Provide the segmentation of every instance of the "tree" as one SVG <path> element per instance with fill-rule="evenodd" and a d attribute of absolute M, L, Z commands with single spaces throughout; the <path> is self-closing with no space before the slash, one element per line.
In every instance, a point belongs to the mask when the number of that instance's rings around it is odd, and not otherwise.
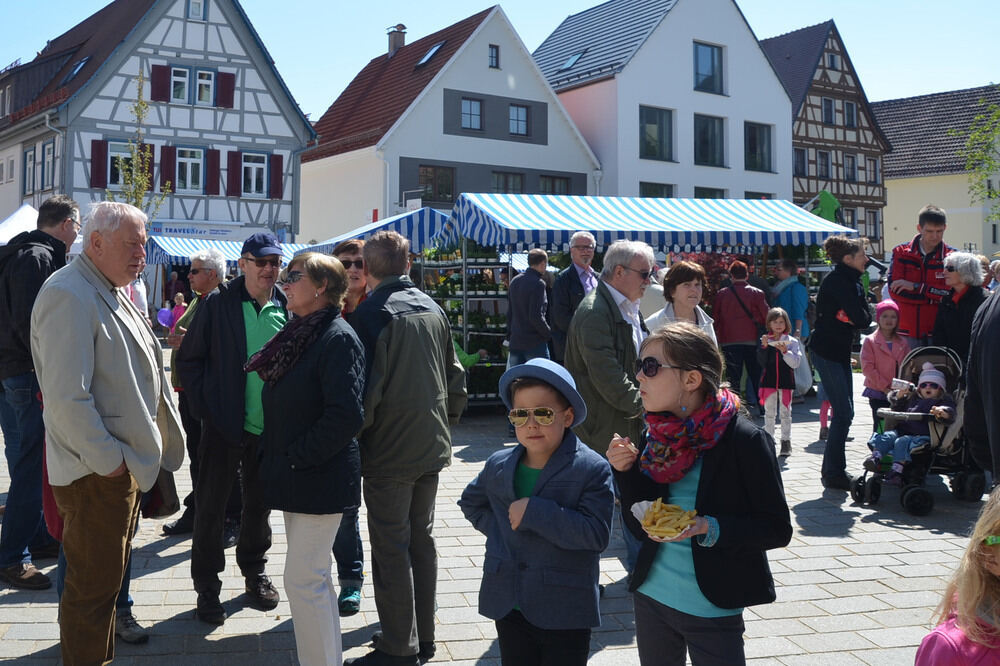
<path fill-rule="evenodd" d="M 116 156 L 112 158 L 112 168 L 117 170 L 121 177 L 121 187 L 119 191 L 106 190 L 106 199 L 110 201 L 118 201 L 130 204 L 144 211 L 150 221 L 155 218 L 161 206 L 171 191 L 171 181 L 164 182 L 161 186 L 159 194 L 153 194 L 152 146 L 144 143 L 143 125 L 149 112 L 149 106 L 144 97 L 145 76 L 141 70 L 136 79 L 137 96 L 135 101 L 130 107 L 136 126 L 135 134 L 128 140 L 128 156 Z"/>
<path fill-rule="evenodd" d="M 992 180 L 1000 171 L 1000 104 L 983 98 L 979 102 L 982 111 L 974 117 L 967 131 L 951 130 L 952 135 L 965 136 L 965 144 L 959 151 L 959 155 L 965 159 L 966 169 L 969 173 L 969 193 L 973 202 L 981 202 L 987 207 L 987 221 L 1000 221 L 1000 191 L 992 186 Z"/>

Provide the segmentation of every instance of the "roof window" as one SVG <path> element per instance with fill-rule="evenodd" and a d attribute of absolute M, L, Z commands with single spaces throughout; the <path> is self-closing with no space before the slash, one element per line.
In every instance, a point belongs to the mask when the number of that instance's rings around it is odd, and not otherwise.
<path fill-rule="evenodd" d="M 75 63 L 70 71 L 63 80 L 60 85 L 65 85 L 69 83 L 80 71 L 86 64 L 89 60 L 89 55 L 80 60 Z"/>
<path fill-rule="evenodd" d="M 431 59 L 437 52 L 445 43 L 445 41 L 441 41 L 432 46 L 416 65 L 418 67 L 422 66 L 428 63 Z"/>
<path fill-rule="evenodd" d="M 587 49 L 585 49 L 570 56 L 564 64 L 556 71 L 560 71 L 559 72 L 568 70 L 575 66 L 581 57 L 586 53 Z"/>

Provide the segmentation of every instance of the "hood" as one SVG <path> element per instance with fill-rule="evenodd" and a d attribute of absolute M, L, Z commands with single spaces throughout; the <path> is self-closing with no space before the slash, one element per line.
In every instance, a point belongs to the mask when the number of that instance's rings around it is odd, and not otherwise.
<path fill-rule="evenodd" d="M 6 260 L 28 246 L 42 247 L 52 252 L 54 256 L 62 257 L 63 261 L 58 263 L 64 264 L 67 248 L 62 241 L 43 231 L 37 229 L 31 231 L 23 232 L 15 236 L 4 246 L 0 247 L 0 265 L 6 262 Z"/>

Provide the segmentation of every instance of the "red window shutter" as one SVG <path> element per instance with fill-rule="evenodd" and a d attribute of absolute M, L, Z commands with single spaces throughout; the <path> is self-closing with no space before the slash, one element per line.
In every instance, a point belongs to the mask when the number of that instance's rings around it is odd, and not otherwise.
<path fill-rule="evenodd" d="M 150 79 L 150 101 L 169 102 L 170 86 L 170 67 L 165 65 L 152 65 Z"/>
<path fill-rule="evenodd" d="M 140 148 L 146 155 L 147 191 L 152 191 L 154 188 L 153 176 L 154 178 L 154 156 L 155 154 L 154 145 L 144 143 L 140 144 Z"/>
<path fill-rule="evenodd" d="M 210 149 L 206 151 L 206 181 L 205 190 L 207 195 L 219 195 L 220 191 L 220 180 L 221 176 L 220 167 L 220 150 Z"/>
<path fill-rule="evenodd" d="M 238 151 L 229 151 L 227 154 L 227 179 L 226 196 L 235 197 L 241 196 L 242 174 L 242 153 Z"/>
<path fill-rule="evenodd" d="M 219 72 L 216 77 L 216 106 L 222 108 L 234 108 L 235 84 L 235 74 L 229 73 Z"/>
<path fill-rule="evenodd" d="M 91 163 L 90 188 L 105 189 L 107 186 L 108 160 L 108 145 L 107 141 L 94 139 L 91 144 Z"/>
<path fill-rule="evenodd" d="M 279 199 L 283 198 L 283 155 L 270 155 L 269 160 L 269 198 L 274 199 Z"/>
<path fill-rule="evenodd" d="M 176 185 L 175 181 L 176 173 L 176 146 L 161 146 L 160 155 L 160 183 L 161 191 L 169 186 L 171 192 L 176 191 Z"/>

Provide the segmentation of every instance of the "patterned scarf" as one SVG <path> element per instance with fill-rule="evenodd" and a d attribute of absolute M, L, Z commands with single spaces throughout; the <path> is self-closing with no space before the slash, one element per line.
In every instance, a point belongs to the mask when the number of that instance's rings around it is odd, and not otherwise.
<path fill-rule="evenodd" d="M 244 366 L 244 372 L 257 371 L 259 376 L 265 381 L 273 385 L 289 370 L 295 365 L 302 354 L 316 339 L 335 317 L 339 315 L 340 309 L 331 305 L 305 316 L 292 319 L 259 350 L 250 357 Z"/>
<path fill-rule="evenodd" d="M 670 413 L 646 413 L 647 443 L 640 459 L 640 471 L 658 483 L 674 483 L 683 477 L 702 453 L 714 447 L 718 442 L 729 423 L 739 410 L 740 404 L 739 397 L 723 387 L 714 397 L 710 397 L 702 406 L 689 415 L 678 416 Z"/>

